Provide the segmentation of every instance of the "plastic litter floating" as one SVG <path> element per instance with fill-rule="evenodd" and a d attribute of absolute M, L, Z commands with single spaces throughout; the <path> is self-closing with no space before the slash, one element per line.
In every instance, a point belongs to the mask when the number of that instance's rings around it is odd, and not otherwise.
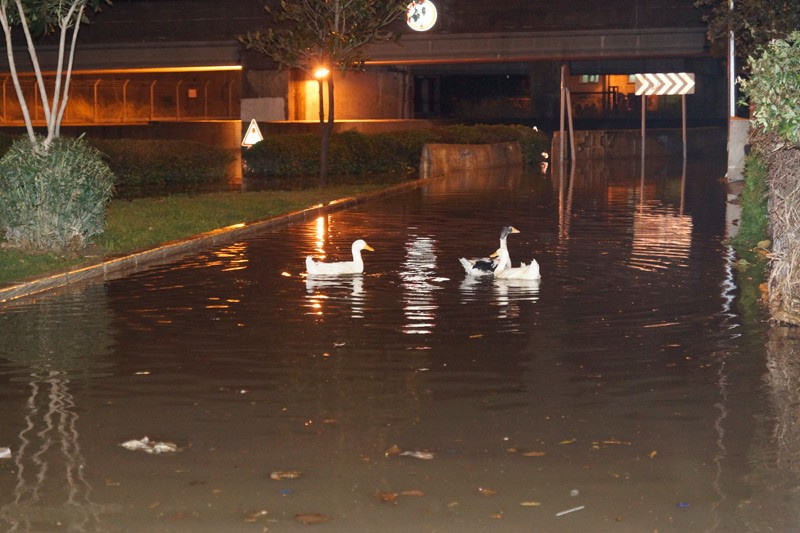
<path fill-rule="evenodd" d="M 141 439 L 134 439 L 121 443 L 120 446 L 133 451 L 142 451 L 151 454 L 171 453 L 178 451 L 178 446 L 174 443 L 166 441 L 152 441 L 146 436 Z"/>
<path fill-rule="evenodd" d="M 12 457 L 10 448 L 6 447 L 0 447 L 0 459 L 8 459 Z"/>

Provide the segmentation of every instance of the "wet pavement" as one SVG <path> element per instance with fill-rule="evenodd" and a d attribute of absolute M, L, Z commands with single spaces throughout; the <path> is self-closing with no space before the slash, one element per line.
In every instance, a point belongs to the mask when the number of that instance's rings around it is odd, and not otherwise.
<path fill-rule="evenodd" d="M 740 303 L 725 233 L 724 154 L 698 162 L 649 162 L 643 174 L 635 162 L 583 165 L 564 178 L 517 171 L 454 176 L 397 196 L 282 228 L 119 279 L 9 304 L 0 309 L 0 453 L 7 446 L 10 458 L 0 459 L 0 527 L 10 531 L 329 531 L 791 531 L 800 527 L 797 334 L 791 329 L 774 328 Z M 543 273 L 538 284 L 467 279 L 457 257 L 485 255 L 495 250 L 500 228 L 508 223 L 522 231 L 507 238 L 514 264 L 536 258 Z M 355 238 L 364 238 L 376 251 L 365 253 L 366 273 L 339 279 L 308 279 L 303 273 L 306 254 L 345 259 Z M 120 445 L 145 438 L 176 445 L 157 454 Z"/>

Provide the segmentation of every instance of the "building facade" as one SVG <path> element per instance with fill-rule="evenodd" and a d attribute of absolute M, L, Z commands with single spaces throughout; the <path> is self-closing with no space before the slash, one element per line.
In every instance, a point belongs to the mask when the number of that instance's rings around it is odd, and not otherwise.
<path fill-rule="evenodd" d="M 388 120 L 422 118 L 473 121 L 512 121 L 549 126 L 557 116 L 561 67 L 566 64 L 576 120 L 623 120 L 639 115 L 643 102 L 651 116 L 669 118 L 680 112 L 680 97 L 633 97 L 632 75 L 640 72 L 693 72 L 697 79 L 696 93 L 686 100 L 690 122 L 725 121 L 726 85 L 723 60 L 711 56 L 705 40 L 706 27 L 692 0 L 512 0 L 491 3 L 462 0 L 434 0 L 437 19 L 428 31 L 416 31 L 399 19 L 391 28 L 401 36 L 398 41 L 372 45 L 366 53 L 370 60 L 364 73 L 335 73 L 337 120 Z M 272 23 L 259 0 L 118 0 L 81 28 L 69 104 L 64 124 L 134 124 L 218 120 L 317 121 L 319 98 L 317 82 L 300 72 L 279 70 L 269 59 L 241 48 L 236 36 L 268 27 Z M 6 64 L 0 64 L 3 88 L 0 125 L 11 126 L 22 123 Z M 22 82 L 38 117 L 42 117 L 41 102 L 37 102 L 29 63 L 22 54 L 24 47 L 16 47 L 19 68 L 27 73 Z M 55 65 L 55 45 L 46 42 L 39 45 L 45 70 Z"/>

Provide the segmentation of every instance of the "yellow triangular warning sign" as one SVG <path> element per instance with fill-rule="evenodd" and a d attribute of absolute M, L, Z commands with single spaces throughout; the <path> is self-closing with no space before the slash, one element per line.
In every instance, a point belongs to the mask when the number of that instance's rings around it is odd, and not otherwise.
<path fill-rule="evenodd" d="M 250 123 L 247 131 L 244 137 L 242 142 L 242 146 L 250 148 L 249 147 L 264 139 L 262 135 L 255 119 L 252 119 Z"/>

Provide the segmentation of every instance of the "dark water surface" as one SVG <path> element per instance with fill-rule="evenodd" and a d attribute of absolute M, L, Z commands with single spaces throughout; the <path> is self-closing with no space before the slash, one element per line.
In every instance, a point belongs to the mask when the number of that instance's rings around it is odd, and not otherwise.
<path fill-rule="evenodd" d="M 725 194 L 719 179 L 725 172 L 723 156 L 712 161 L 690 162 L 684 179 L 679 165 L 654 163 L 643 179 L 633 163 L 579 167 L 571 180 L 521 173 L 451 177 L 413 192 L 286 228 L 126 277 L 0 308 L 0 447 L 10 447 L 11 459 L 0 459 L 0 527 L 10 531 L 379 531 L 790 531 L 800 528 L 797 341 L 794 332 L 775 329 L 740 309 L 726 237 Z M 539 260 L 543 278 L 538 285 L 467 279 L 456 258 L 492 253 L 502 224 L 514 224 L 522 233 L 508 237 L 513 262 Z M 376 250 L 366 254 L 366 274 L 337 280 L 311 281 L 303 273 L 306 254 L 347 257 L 351 241 L 361 236 Z M 144 437 L 177 443 L 178 452 L 153 455 L 120 447 L 121 442 Z M 269 479 L 277 471 L 302 471 L 298 479 Z M 400 455 L 400 451 L 433 453 L 432 460 Z M 300 521 L 330 519 L 315 526 Z"/>

